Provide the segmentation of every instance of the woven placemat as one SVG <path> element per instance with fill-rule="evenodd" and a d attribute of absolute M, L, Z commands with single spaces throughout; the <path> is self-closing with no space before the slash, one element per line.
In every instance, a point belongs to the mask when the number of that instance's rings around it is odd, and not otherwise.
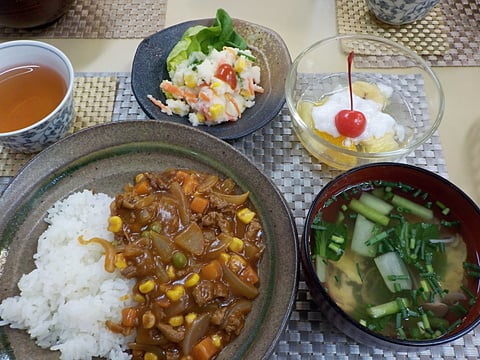
<path fill-rule="evenodd" d="M 0 37 L 23 37 L 62 38 L 126 39 L 144 38 L 164 28 L 167 4 L 167 0 L 76 0 L 66 14 L 57 21 L 48 26 L 25 30 L 0 27 Z"/>
<path fill-rule="evenodd" d="M 107 77 L 75 77 L 74 101 L 76 114 L 74 122 L 68 133 L 72 133 L 86 127 L 101 123 L 107 122 L 111 120 L 116 88 L 116 76 L 109 76 Z M 25 163 L 35 155 L 19 153 L 0 145 L 0 177 L 9 177 L 14 176 Z"/>
<path fill-rule="evenodd" d="M 480 333 L 474 331 L 452 343 L 420 352 L 395 352 L 377 348 L 373 348 L 357 343 L 336 329 L 318 309 L 312 299 L 301 273 L 299 287 L 293 311 L 286 327 L 270 359 L 370 360 L 408 360 L 444 360 L 465 359 L 472 360 L 480 358 Z M 292 128 L 289 112 L 285 106 L 276 117 L 263 128 L 243 138 L 229 142 L 237 149 L 243 153 L 274 182 L 284 196 L 293 213 L 299 234 L 301 234 L 308 207 L 318 192 L 341 172 L 317 161 L 308 154 L 298 140 Z M 438 132 L 433 137 L 407 157 L 404 162 L 424 168 L 447 177 L 446 166 Z M 117 74 L 118 86 L 112 121 L 121 121 L 147 118 L 136 101 L 131 89 L 129 74 Z"/>
<path fill-rule="evenodd" d="M 478 50 L 480 42 L 480 30 L 478 26 L 480 18 L 479 6 L 477 0 L 442 0 L 426 17 L 411 24 L 396 26 L 387 25 L 377 20 L 368 9 L 364 0 L 336 0 L 337 12 L 337 25 L 339 33 L 354 33 L 371 34 L 384 37 L 409 47 L 421 55 L 433 66 L 473 66 L 480 65 L 480 54 Z"/>
<path fill-rule="evenodd" d="M 357 343 L 339 331 L 327 320 L 314 303 L 301 272 L 298 292 L 293 311 L 286 327 L 270 359 L 366 360 L 411 360 L 448 360 L 461 359 L 472 360 L 480 358 L 480 333 L 476 330 L 452 343 L 420 352 L 396 352 L 383 349 L 370 347 Z M 230 142 L 234 147 L 243 153 L 274 182 L 284 196 L 292 211 L 298 231 L 301 234 L 305 217 L 310 203 L 323 186 L 342 172 L 329 167 L 312 158 L 298 141 L 292 128 L 290 114 L 285 106 L 272 121 L 263 128 L 243 138 Z M 136 101 L 131 89 L 130 75 L 126 73 L 115 73 L 118 87 L 113 108 L 112 121 L 123 121 L 147 118 Z M 446 167 L 438 133 L 405 159 L 406 163 L 422 167 L 447 177 Z"/>

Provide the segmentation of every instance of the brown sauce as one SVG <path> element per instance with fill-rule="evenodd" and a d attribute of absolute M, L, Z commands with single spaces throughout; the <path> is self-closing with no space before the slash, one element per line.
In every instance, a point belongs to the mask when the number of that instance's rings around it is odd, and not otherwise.
<path fill-rule="evenodd" d="M 112 331 L 128 334 L 136 330 L 136 340 L 129 344 L 134 359 L 202 360 L 215 358 L 222 349 L 240 334 L 260 288 L 258 266 L 263 253 L 262 228 L 246 193 L 242 193 L 231 179 L 221 179 L 214 175 L 188 170 L 170 170 L 162 173 L 142 173 L 136 176 L 134 183 L 126 186 L 123 193 L 117 195 L 111 206 L 111 220 L 120 218 L 121 227 L 110 229 L 115 235 L 115 264 L 124 276 L 136 280 L 132 295 L 137 305 L 122 310 L 122 323 L 106 323 Z"/>

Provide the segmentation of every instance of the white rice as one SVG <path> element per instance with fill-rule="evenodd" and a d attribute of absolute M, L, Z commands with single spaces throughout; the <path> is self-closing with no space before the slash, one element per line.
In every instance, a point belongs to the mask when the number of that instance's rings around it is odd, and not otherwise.
<path fill-rule="evenodd" d="M 130 294 L 133 283 L 123 278 L 118 271 L 111 273 L 104 271 L 104 249 L 98 244 L 81 245 L 78 241 L 80 234 L 86 239 L 97 237 L 112 240 L 114 236 L 106 229 L 112 199 L 104 194 L 95 194 L 86 190 L 71 195 L 63 201 L 59 201 L 49 210 L 45 221 L 50 225 L 39 238 L 37 252 L 34 256 L 36 268 L 30 273 L 22 276 L 18 284 L 21 295 L 5 299 L 0 305 L 0 325 L 9 325 L 13 328 L 25 329 L 40 347 L 61 351 L 60 359 L 77 360 L 90 359 L 96 356 L 118 360 L 131 358 L 125 351 L 127 342 L 134 338 L 112 333 L 105 325 L 106 320 L 121 322 L 121 309 L 132 304 Z"/>

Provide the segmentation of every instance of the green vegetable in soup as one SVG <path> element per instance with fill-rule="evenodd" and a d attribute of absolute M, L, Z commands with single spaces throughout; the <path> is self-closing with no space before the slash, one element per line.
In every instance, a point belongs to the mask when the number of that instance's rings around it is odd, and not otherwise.
<path fill-rule="evenodd" d="M 431 339 L 442 336 L 458 326 L 476 299 L 476 290 L 480 280 L 480 265 L 467 262 L 466 245 L 458 231 L 460 223 L 456 220 L 448 207 L 424 192 L 402 183 L 378 181 L 359 184 L 325 202 L 324 206 L 318 213 L 311 226 L 312 249 L 322 282 L 338 305 L 361 324 L 386 336 L 412 340 Z"/>
<path fill-rule="evenodd" d="M 180 63 L 188 59 L 193 52 L 201 52 L 208 55 L 213 48 L 219 50 L 226 46 L 234 47 L 243 50 L 247 48 L 245 40 L 234 30 L 232 20 L 228 13 L 222 9 L 218 9 L 216 15 L 215 23 L 209 27 L 201 25 L 194 26 L 187 29 L 178 43 L 174 47 L 169 54 L 167 58 L 167 72 L 172 73 Z"/>

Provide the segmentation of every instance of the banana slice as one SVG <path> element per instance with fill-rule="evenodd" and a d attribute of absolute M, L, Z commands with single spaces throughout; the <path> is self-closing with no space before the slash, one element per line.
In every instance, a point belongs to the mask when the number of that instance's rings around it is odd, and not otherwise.
<path fill-rule="evenodd" d="M 352 89 L 354 94 L 361 98 L 366 99 L 372 100 L 385 106 L 387 99 L 385 95 L 384 95 L 376 84 L 369 83 L 364 81 L 357 81 L 352 84 Z"/>
<path fill-rule="evenodd" d="M 297 111 L 300 116 L 307 125 L 308 126 L 314 128 L 314 122 L 312 114 L 313 106 L 314 108 L 314 103 L 313 103 L 309 101 L 300 101 L 297 106 Z"/>
<path fill-rule="evenodd" d="M 373 153 L 389 151 L 395 150 L 399 148 L 399 144 L 397 142 L 394 137 L 394 133 L 390 132 L 379 138 L 373 137 L 367 140 L 362 141 L 361 144 L 364 152 Z"/>

